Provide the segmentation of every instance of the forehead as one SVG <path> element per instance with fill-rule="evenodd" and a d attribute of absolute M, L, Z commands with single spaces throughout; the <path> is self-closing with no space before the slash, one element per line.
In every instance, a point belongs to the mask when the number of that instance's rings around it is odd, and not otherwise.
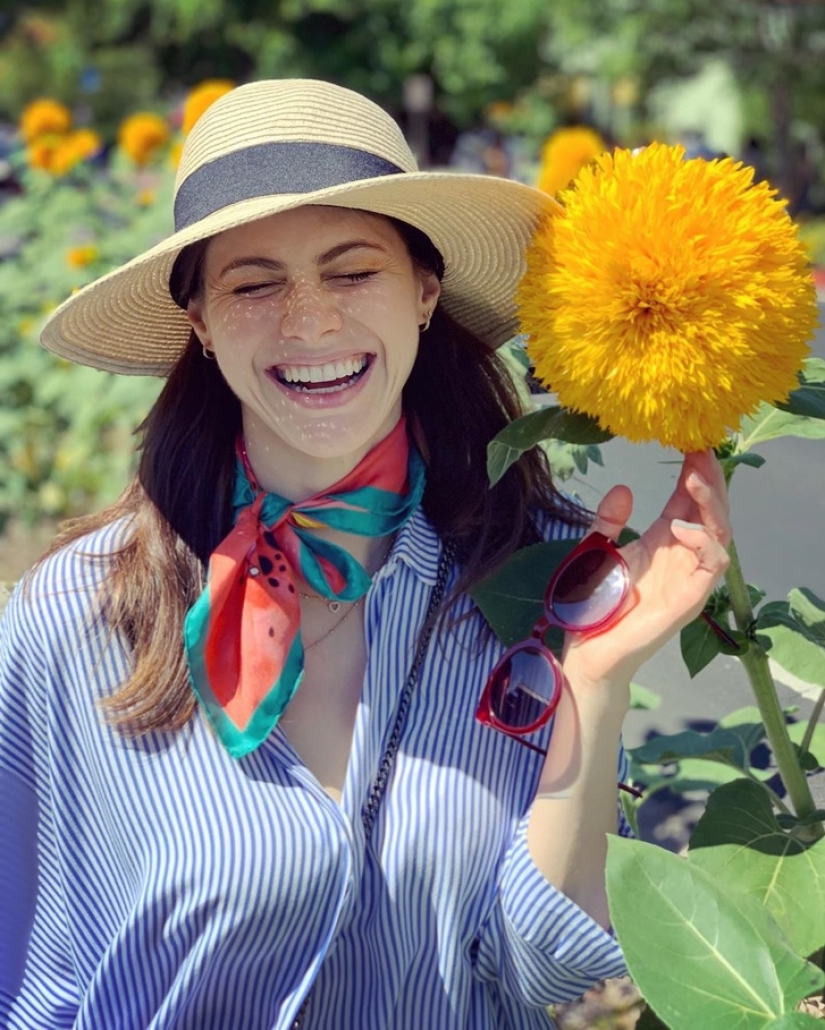
<path fill-rule="evenodd" d="M 209 255 L 217 254 L 224 255 L 238 251 L 249 252 L 262 249 L 281 259 L 287 258 L 290 252 L 306 252 L 325 248 L 338 242 L 351 239 L 377 243 L 387 249 L 405 248 L 402 238 L 388 218 L 364 211 L 326 206 L 306 206 L 285 211 L 222 232 L 211 241 L 208 248 Z"/>

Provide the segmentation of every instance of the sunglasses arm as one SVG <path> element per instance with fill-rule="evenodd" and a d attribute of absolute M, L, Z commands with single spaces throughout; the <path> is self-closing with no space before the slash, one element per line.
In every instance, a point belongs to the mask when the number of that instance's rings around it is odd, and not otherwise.
<path fill-rule="evenodd" d="M 535 639 L 543 643 L 543 639 L 544 635 L 550 627 L 550 623 L 543 615 L 537 622 L 533 628 L 531 634 L 531 639 Z"/>

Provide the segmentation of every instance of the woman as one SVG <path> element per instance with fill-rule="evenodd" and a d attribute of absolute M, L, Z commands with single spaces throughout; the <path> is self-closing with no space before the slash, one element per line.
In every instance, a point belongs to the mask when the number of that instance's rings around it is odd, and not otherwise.
<path fill-rule="evenodd" d="M 145 424 L 138 477 L 118 504 L 72 528 L 16 592 L 3 622 L 0 679 L 0 843 L 5 878 L 0 917 L 0 1022 L 7 1027 L 225 1028 L 549 1027 L 547 1008 L 624 969 L 609 925 L 604 876 L 607 835 L 618 830 L 616 785 L 630 677 L 642 662 L 699 612 L 725 565 L 728 528 L 723 480 L 711 454 L 689 455 L 661 518 L 622 553 L 630 573 L 631 595 L 601 633 L 567 633 L 555 711 L 531 734 L 485 727 L 474 714 L 502 647 L 486 629 L 466 590 L 522 545 L 583 534 L 587 519 L 553 490 L 542 458 L 527 454 L 492 491 L 485 477 L 485 444 L 519 409 L 494 348 L 515 332 L 513 296 L 528 239 L 547 202 L 536 190 L 491 177 L 420 173 L 394 122 L 365 98 L 326 83 L 299 80 L 247 84 L 213 104 L 189 136 L 178 175 L 175 232 L 167 241 L 72 297 L 50 319 L 42 340 L 58 353 L 108 370 L 167 374 L 166 385 Z M 630 493 L 618 486 L 604 498 L 589 529 L 615 539 L 630 515 Z"/>

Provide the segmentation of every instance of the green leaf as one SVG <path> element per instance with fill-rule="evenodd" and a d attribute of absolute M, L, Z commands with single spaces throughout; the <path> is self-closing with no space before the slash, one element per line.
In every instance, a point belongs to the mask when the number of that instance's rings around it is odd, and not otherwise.
<path fill-rule="evenodd" d="M 791 393 L 787 401 L 783 402 L 776 402 L 776 407 L 784 411 L 797 415 L 814 418 L 825 419 L 825 360 L 813 357 L 806 360 L 804 369 L 799 374 L 800 386 Z"/>
<path fill-rule="evenodd" d="M 615 836 L 608 837 L 607 887 L 611 919 L 631 975 L 643 994 L 671 1030 L 762 1030 L 825 982 L 822 972 L 796 955 L 776 924 L 757 902 L 713 878 L 697 865 L 654 845 Z"/>
<path fill-rule="evenodd" d="M 654 691 L 635 682 L 631 682 L 630 687 L 631 701 L 629 706 L 633 709 L 653 710 L 657 708 L 661 705 L 662 697 Z"/>
<path fill-rule="evenodd" d="M 692 679 L 714 659 L 721 651 L 720 640 L 707 623 L 700 616 L 682 628 L 680 635 L 680 646 L 682 658 Z"/>
<path fill-rule="evenodd" d="M 817 722 L 810 743 L 808 753 L 813 754 L 819 767 L 825 767 L 825 723 Z M 800 746 L 807 727 L 807 722 L 803 720 L 789 724 L 788 730 L 791 741 Z"/>
<path fill-rule="evenodd" d="M 811 439 L 825 438 L 825 421 L 819 418 L 811 418 L 790 413 L 763 402 L 754 415 L 745 417 L 740 425 L 737 452 L 742 453 L 760 443 L 777 438 L 788 436 Z"/>
<path fill-rule="evenodd" d="M 795 588 L 788 594 L 788 600 L 791 613 L 807 638 L 812 642 L 825 647 L 825 603 L 807 588 Z"/>
<path fill-rule="evenodd" d="M 746 452 L 729 455 L 720 459 L 720 464 L 728 480 L 734 469 L 739 465 L 746 465 L 757 469 L 764 465 L 766 460 L 764 457 L 751 452 Z"/>
<path fill-rule="evenodd" d="M 757 615 L 755 627 L 757 641 L 780 667 L 805 682 L 825 687 L 825 648 L 810 638 L 808 627 L 796 619 L 788 602 L 770 602 L 762 606 Z"/>
<path fill-rule="evenodd" d="M 560 562 L 576 544 L 576 539 L 538 544 L 518 550 L 500 567 L 473 587 L 470 594 L 499 640 L 507 646 L 529 636 L 535 624 L 542 615 L 544 596 L 548 582 Z"/>
<path fill-rule="evenodd" d="M 602 429 L 595 420 L 584 414 L 571 412 L 558 406 L 549 406 L 528 414 L 512 422 L 497 434 L 487 446 L 487 469 L 489 482 L 494 486 L 520 455 L 544 440 L 555 439 L 577 444 L 599 444 L 611 439 L 613 434 Z"/>
<path fill-rule="evenodd" d="M 667 764 L 689 758 L 700 758 L 706 761 L 720 762 L 746 772 L 750 766 L 749 756 L 752 750 L 764 738 L 764 728 L 761 722 L 742 724 L 730 727 L 716 727 L 709 733 L 701 733 L 692 730 L 682 731 L 676 734 L 657 736 L 629 752 L 635 761 L 641 764 Z"/>
<path fill-rule="evenodd" d="M 638 838 L 640 835 L 638 821 L 638 811 L 641 801 L 637 799 L 632 795 L 625 791 L 620 791 L 620 801 L 624 815 L 629 825 L 634 836 Z M 3 601 L 0 596 L 0 603 Z"/>
<path fill-rule="evenodd" d="M 763 787 L 748 780 L 739 780 L 716 789 L 708 800 L 707 806 L 691 837 L 689 859 L 723 883 L 728 883 L 745 892 L 766 907 L 800 955 L 809 956 L 825 943 L 825 838 L 808 845 L 783 830 L 775 817 L 770 796 Z"/>
<path fill-rule="evenodd" d="M 554 479 L 563 481 L 569 479 L 577 470 L 582 476 L 587 474 L 590 460 L 603 467 L 603 461 L 600 448 L 595 445 L 572 444 L 559 440 L 551 440 L 541 443 L 550 464 Z"/>
<path fill-rule="evenodd" d="M 790 1012 L 784 1014 L 777 1019 L 766 1025 L 765 1030 L 822 1030 L 822 1020 L 818 1018 L 802 1012 Z"/>

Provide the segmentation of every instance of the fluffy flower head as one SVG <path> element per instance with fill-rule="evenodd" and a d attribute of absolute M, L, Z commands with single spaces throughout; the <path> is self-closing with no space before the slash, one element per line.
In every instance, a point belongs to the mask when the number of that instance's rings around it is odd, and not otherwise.
<path fill-rule="evenodd" d="M 194 125 L 211 104 L 234 88 L 234 84 L 231 80 L 217 79 L 210 79 L 201 83 L 189 93 L 184 103 L 182 130 L 184 135 L 188 135 Z"/>
<path fill-rule="evenodd" d="M 39 137 L 51 134 L 59 135 L 67 132 L 71 124 L 71 114 L 68 108 L 61 103 L 49 98 L 39 98 L 30 102 L 24 109 L 20 117 L 19 129 L 24 141 L 29 144 Z"/>
<path fill-rule="evenodd" d="M 118 134 L 118 142 L 121 149 L 139 166 L 145 166 L 169 140 L 169 127 L 163 118 L 156 114 L 148 112 L 139 112 L 128 117 L 121 123 Z"/>
<path fill-rule="evenodd" d="M 61 139 L 53 154 L 51 171 L 58 175 L 65 174 L 78 164 L 91 158 L 101 151 L 103 145 L 100 136 L 92 129 L 80 129 L 69 133 Z"/>
<path fill-rule="evenodd" d="M 574 126 L 559 129 L 552 134 L 545 143 L 541 155 L 541 164 L 536 187 L 553 196 L 563 189 L 569 186 L 583 168 L 605 150 L 605 144 L 597 132 L 586 126 Z"/>
<path fill-rule="evenodd" d="M 716 445 L 763 401 L 782 401 L 794 387 L 817 321 L 815 288 L 806 253 L 790 217 L 767 183 L 752 184 L 753 170 L 732 160 L 684 160 L 684 148 L 653 144 L 637 154 L 622 150 L 599 156 L 560 197 L 564 211 L 541 224 L 527 253 L 528 269 L 517 294 L 521 321 L 537 376 L 557 394 L 563 406 L 595 416 L 603 427 L 634 442 L 654 440 L 686 452 Z"/>

